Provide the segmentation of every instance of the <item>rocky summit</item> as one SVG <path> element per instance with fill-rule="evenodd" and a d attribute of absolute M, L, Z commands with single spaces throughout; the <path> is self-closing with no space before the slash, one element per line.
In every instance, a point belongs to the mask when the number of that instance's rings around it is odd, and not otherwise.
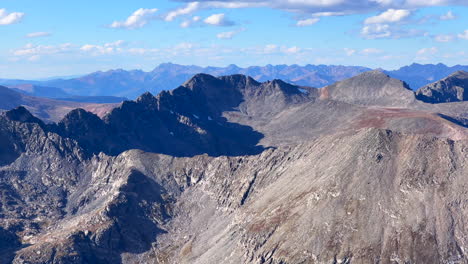
<path fill-rule="evenodd" d="M 430 84 L 419 89 L 416 93 L 417 96 L 420 100 L 431 103 L 438 103 L 453 102 L 464 101 L 468 100 L 468 72 L 464 71 L 458 71 L 443 79 Z"/>
<path fill-rule="evenodd" d="M 431 104 L 409 89 L 407 84 L 378 71 L 370 71 L 319 89 L 289 84 L 280 80 L 260 82 L 243 75 L 215 77 L 205 74 L 196 75 L 174 90 L 162 92 L 155 96 L 147 92 L 134 101 L 126 101 L 102 117 L 82 109 L 73 110 L 57 123 L 42 122 L 22 106 L 0 114 L 0 263 L 201 263 L 266 263 L 277 264 L 312 263 L 468 263 L 468 231 L 468 184 L 468 101 L 458 96 L 444 104 Z M 436 89 L 443 98 L 453 98 L 453 92 L 461 87 L 451 76 L 440 82 L 456 88 Z"/>

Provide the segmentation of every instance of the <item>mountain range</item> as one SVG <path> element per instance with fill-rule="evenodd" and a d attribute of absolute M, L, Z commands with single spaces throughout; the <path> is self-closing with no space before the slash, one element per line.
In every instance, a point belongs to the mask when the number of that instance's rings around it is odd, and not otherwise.
<path fill-rule="evenodd" d="M 160 91 L 174 89 L 195 74 L 202 73 L 218 76 L 223 76 L 235 74 L 241 74 L 249 76 L 260 82 L 277 79 L 281 79 L 292 84 L 320 88 L 357 75 L 370 70 L 369 68 L 357 66 L 311 65 L 300 66 L 296 65 L 277 65 L 255 66 L 241 68 L 235 65 L 230 65 L 226 67 L 209 67 L 187 66 L 168 63 L 164 63 L 149 72 L 138 70 L 127 71 L 122 69 L 96 72 L 84 76 L 68 79 L 55 79 L 43 81 L 13 80 L 0 80 L 0 84 L 14 88 L 20 88 L 29 95 L 52 98 L 65 98 L 73 96 L 117 96 L 113 100 L 100 101 L 95 98 L 94 103 L 107 102 L 119 102 L 123 97 L 134 98 L 147 91 L 157 95 Z M 429 64 L 425 65 L 413 64 L 393 71 L 383 71 L 390 76 L 406 82 L 414 90 L 440 79 L 460 70 L 468 71 L 468 66 L 457 65 L 452 67 L 441 64 Z"/>
<path fill-rule="evenodd" d="M 0 87 L 0 111 L 10 110 L 19 106 L 27 107 L 28 110 L 46 122 L 57 122 L 63 118 L 70 111 L 77 108 L 82 108 L 95 113 L 100 116 L 104 116 L 110 110 L 118 105 L 118 103 L 112 103 L 104 104 L 80 102 L 75 102 L 71 101 L 72 97 L 65 100 L 52 99 L 27 95 L 16 90 L 1 86 Z"/>
<path fill-rule="evenodd" d="M 456 101 L 432 100 L 430 104 L 417 97 L 430 89 L 437 98 L 453 98 L 452 93 L 466 86 L 465 72 L 459 72 L 415 92 L 405 83 L 377 69 L 319 88 L 297 85 L 276 79 L 262 82 L 241 74 L 218 77 L 206 74 L 196 74 L 175 89 L 157 94 L 144 93 L 135 100 L 119 104 L 102 117 L 82 109 L 74 109 L 56 123 L 44 123 L 22 106 L 0 113 L 0 263 L 274 263 L 466 263 L 468 203 L 466 199 L 468 167 L 468 102 L 458 96 Z"/>

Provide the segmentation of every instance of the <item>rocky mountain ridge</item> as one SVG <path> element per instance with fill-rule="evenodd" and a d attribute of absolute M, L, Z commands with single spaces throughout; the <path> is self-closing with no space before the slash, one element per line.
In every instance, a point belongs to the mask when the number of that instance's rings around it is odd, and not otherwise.
<path fill-rule="evenodd" d="M 468 71 L 458 71 L 443 79 L 430 84 L 419 89 L 416 93 L 417 98 L 423 101 L 431 103 L 457 102 L 464 101 L 468 100 Z"/>
<path fill-rule="evenodd" d="M 370 68 L 357 66 L 325 65 L 277 65 L 253 66 L 244 68 L 233 65 L 225 67 L 210 67 L 188 66 L 169 63 L 163 63 L 148 72 L 140 70 L 124 70 L 120 69 L 105 71 L 100 71 L 79 77 L 71 78 L 54 79 L 42 81 L 14 80 L 8 80 L 0 79 L 0 84 L 7 86 L 21 88 L 30 95 L 57 98 L 64 98 L 63 93 L 78 96 L 110 96 L 125 97 L 134 99 L 146 91 L 156 94 L 163 90 L 170 90 L 180 85 L 195 74 L 202 73 L 218 76 L 223 76 L 237 74 L 248 75 L 260 82 L 277 79 L 281 79 L 295 85 L 321 88 L 371 70 Z M 414 90 L 440 79 L 460 70 L 468 71 L 468 66 L 458 65 L 450 67 L 440 63 L 423 65 L 414 63 L 396 70 L 388 70 L 384 72 L 392 77 L 406 82 Z"/>
<path fill-rule="evenodd" d="M 293 85 L 277 80 L 261 83 L 242 75 L 217 77 L 200 73 L 176 89 L 153 96 L 147 93 L 114 109 L 102 119 L 82 109 L 74 110 L 56 124 L 45 124 L 22 107 L 0 114 L 0 242 L 0 259 L 5 263 L 279 263 L 463 263 L 466 259 L 466 201 L 467 127 L 450 120 L 466 113 L 466 102 L 432 105 L 417 100 L 405 84 L 377 70 L 321 89 Z"/>

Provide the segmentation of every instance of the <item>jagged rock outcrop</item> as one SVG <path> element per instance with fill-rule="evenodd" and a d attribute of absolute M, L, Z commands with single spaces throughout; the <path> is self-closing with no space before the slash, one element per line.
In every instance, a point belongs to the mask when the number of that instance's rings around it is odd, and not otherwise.
<path fill-rule="evenodd" d="M 289 106 L 309 101 L 312 96 L 313 89 L 309 92 L 305 92 L 304 88 L 288 84 L 278 80 L 271 82 L 259 83 L 249 77 L 236 75 L 217 78 L 206 74 L 200 74 L 193 77 L 182 86 L 172 91 L 161 93 L 155 97 L 149 93 L 145 93 L 135 101 L 126 101 L 119 107 L 113 110 L 102 120 L 90 113 L 80 110 L 73 111 L 60 121 L 56 130 L 60 135 L 77 140 L 82 146 L 96 154 L 101 151 L 111 155 L 115 155 L 129 149 L 136 149 L 179 156 L 190 156 L 206 153 L 213 156 L 251 154 L 259 153 L 263 148 L 257 145 L 262 136 L 249 127 L 236 123 L 230 122 L 223 116 L 223 112 L 238 110 L 254 115 L 274 115 Z"/>
<path fill-rule="evenodd" d="M 144 94 L 135 101 L 127 101 L 102 119 L 82 109 L 73 110 L 58 124 L 45 124 L 22 107 L 0 114 L 0 263 L 282 263 L 465 263 L 468 259 L 464 250 L 468 247 L 466 217 L 468 143 L 467 128 L 449 116 L 424 110 L 427 105 L 413 100 L 403 83 L 377 72 L 371 72 L 328 88 L 328 96 L 324 97 L 325 90 L 296 86 L 277 80 L 261 83 L 240 74 L 217 78 L 207 75 L 196 75 L 179 88 L 158 95 Z"/>
<path fill-rule="evenodd" d="M 430 103 L 442 103 L 451 102 L 468 101 L 468 72 L 464 71 L 458 71 L 443 79 L 430 84 L 425 86 L 421 88 L 416 91 L 416 97 L 420 100 Z"/>

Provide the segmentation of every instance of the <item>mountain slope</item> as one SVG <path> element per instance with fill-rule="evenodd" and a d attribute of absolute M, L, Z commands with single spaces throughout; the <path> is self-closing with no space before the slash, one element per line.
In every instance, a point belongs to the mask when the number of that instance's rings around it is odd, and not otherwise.
<path fill-rule="evenodd" d="M 45 124 L 22 107 L 0 114 L 0 262 L 27 263 L 294 263 L 463 263 L 467 261 L 466 212 L 468 128 L 428 109 L 458 110 L 463 102 L 445 104 L 440 108 L 416 100 L 404 83 L 374 70 L 323 89 L 295 86 L 279 80 L 260 83 L 247 76 L 237 75 L 218 77 L 199 73 L 176 89 L 153 96 L 147 92 L 134 101 L 127 101 L 102 118 L 81 109 L 73 110 L 59 124 Z"/>
<path fill-rule="evenodd" d="M 345 102 L 366 105 L 395 106 L 407 106 L 415 101 L 414 94 L 404 82 L 392 78 L 380 71 L 374 70 L 376 71 L 370 71 L 323 88 L 321 89 L 322 97 Z"/>
<path fill-rule="evenodd" d="M 438 103 L 451 102 L 464 101 L 468 100 L 468 72 L 464 71 L 458 71 L 443 79 L 423 87 L 417 90 L 416 95 L 418 99 L 430 103 Z"/>

